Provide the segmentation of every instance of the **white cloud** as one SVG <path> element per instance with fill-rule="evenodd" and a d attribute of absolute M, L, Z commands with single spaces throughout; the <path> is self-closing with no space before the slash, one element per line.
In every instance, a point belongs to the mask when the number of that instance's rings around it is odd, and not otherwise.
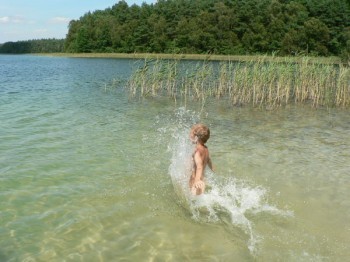
<path fill-rule="evenodd" d="M 5 24 L 9 22 L 10 20 L 11 19 L 7 16 L 3 17 L 0 17 L 0 23 Z"/>
<path fill-rule="evenodd" d="M 22 17 L 13 17 L 11 20 L 12 22 L 17 24 L 18 23 L 23 23 L 24 21 Z"/>
<path fill-rule="evenodd" d="M 51 19 L 50 22 L 53 23 L 58 24 L 65 23 L 63 24 L 69 23 L 70 19 L 71 20 L 70 18 L 62 17 L 55 17 Z"/>
<path fill-rule="evenodd" d="M 18 24 L 23 23 L 25 22 L 22 16 L 2 16 L 4 17 L 0 17 L 0 23 L 3 24 Z"/>

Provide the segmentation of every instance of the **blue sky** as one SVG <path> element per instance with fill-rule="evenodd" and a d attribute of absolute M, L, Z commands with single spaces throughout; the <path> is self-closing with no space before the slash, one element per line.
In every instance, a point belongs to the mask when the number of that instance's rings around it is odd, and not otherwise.
<path fill-rule="evenodd" d="M 101 10 L 110 7 L 119 2 L 119 0 L 0 0 L 0 43 L 11 41 L 28 40 L 32 39 L 53 38 L 65 38 L 68 31 L 68 24 L 70 20 L 77 19 L 89 11 Z M 133 4 L 141 5 L 144 2 L 149 4 L 157 2 L 154 0 L 126 0 L 129 6 Z"/>

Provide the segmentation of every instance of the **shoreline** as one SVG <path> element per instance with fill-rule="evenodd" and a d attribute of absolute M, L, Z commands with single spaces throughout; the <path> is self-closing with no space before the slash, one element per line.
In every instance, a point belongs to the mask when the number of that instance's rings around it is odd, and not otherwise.
<path fill-rule="evenodd" d="M 162 59 L 185 60 L 191 60 L 214 61 L 225 61 L 248 62 L 260 61 L 263 62 L 294 62 L 298 63 L 306 59 L 311 63 L 330 64 L 342 64 L 340 57 L 310 57 L 306 56 L 296 57 L 281 57 L 269 55 L 221 55 L 199 54 L 172 54 L 150 53 L 36 53 L 31 55 L 44 56 L 58 57 L 77 58 L 100 58 L 123 59 Z"/>

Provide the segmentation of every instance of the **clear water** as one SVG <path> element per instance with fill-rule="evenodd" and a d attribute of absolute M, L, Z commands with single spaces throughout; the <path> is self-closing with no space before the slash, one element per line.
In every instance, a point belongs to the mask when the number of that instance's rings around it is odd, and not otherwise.
<path fill-rule="evenodd" d="M 194 102 L 186 105 L 164 98 L 138 100 L 129 98 L 119 81 L 119 88 L 113 88 L 115 80 L 126 80 L 134 67 L 133 60 L 60 58 L 25 56 L 0 56 L 0 261 L 346 261 L 350 255 L 350 116 L 348 110 L 328 109 L 317 110 L 306 107 L 292 107 L 270 111 L 245 108 L 232 108 L 217 101 L 208 102 L 204 108 Z M 192 147 L 188 140 L 188 130 L 192 124 L 199 121 L 209 124 L 212 134 L 208 144 L 215 167 L 215 173 L 206 171 L 209 189 L 204 196 L 195 198 L 189 196 L 185 176 Z"/>

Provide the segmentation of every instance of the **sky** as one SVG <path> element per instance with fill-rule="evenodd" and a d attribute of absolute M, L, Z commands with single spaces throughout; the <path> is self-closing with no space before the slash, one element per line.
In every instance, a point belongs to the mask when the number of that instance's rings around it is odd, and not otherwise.
<path fill-rule="evenodd" d="M 36 39 L 51 38 L 61 39 L 67 37 L 69 21 L 74 19 L 77 20 L 86 13 L 90 11 L 103 10 L 119 2 L 119 0 L 0 0 L 0 43 L 3 43 L 11 41 L 16 41 Z M 148 4 L 155 3 L 157 0 L 126 0 L 127 4 L 130 6 L 134 4 L 140 5 L 144 2 Z"/>

